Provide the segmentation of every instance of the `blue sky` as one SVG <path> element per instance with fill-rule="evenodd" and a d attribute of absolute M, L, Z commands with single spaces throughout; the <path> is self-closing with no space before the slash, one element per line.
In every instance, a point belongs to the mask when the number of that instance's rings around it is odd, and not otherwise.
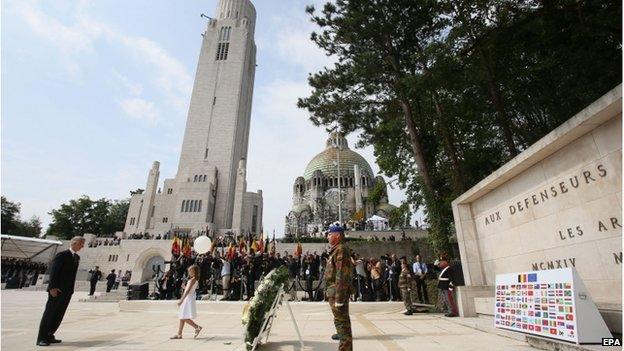
<path fill-rule="evenodd" d="M 22 204 L 22 219 L 40 215 L 46 228 L 50 220 L 48 212 L 62 203 L 84 194 L 96 198 L 127 199 L 130 189 L 144 188 L 148 171 L 154 159 L 161 162 L 161 181 L 175 175 L 201 39 L 206 20 L 199 17 L 201 12 L 213 16 L 217 0 L 154 1 L 64 1 L 4 0 L 2 4 L 2 93 L 1 98 L 2 194 Z M 307 75 L 332 62 L 308 39 L 313 27 L 303 9 L 309 3 L 323 4 L 322 0 L 256 0 L 257 18 L 256 26 L 257 62 L 248 162 L 248 190 L 262 189 L 264 194 L 264 229 L 282 235 L 285 216 L 292 203 L 292 184 L 311 158 L 323 149 L 327 133 L 309 122 L 306 112 L 295 107 L 296 98 L 308 95 Z M 374 172 L 378 171 L 371 148 L 358 150 L 372 165 Z M 389 189 L 390 202 L 398 204 L 405 198 L 402 191 Z M 348 137 L 352 146 L 357 138 L 353 135 Z"/>

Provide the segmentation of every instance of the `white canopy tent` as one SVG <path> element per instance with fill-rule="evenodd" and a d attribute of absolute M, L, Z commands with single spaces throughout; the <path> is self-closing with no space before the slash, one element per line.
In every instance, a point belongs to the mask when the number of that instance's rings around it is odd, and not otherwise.
<path fill-rule="evenodd" d="M 389 223 L 388 219 L 385 218 L 377 215 L 374 215 L 367 219 L 367 223 L 369 223 L 372 225 L 372 229 L 376 231 L 383 230 L 387 230 L 389 227 Z"/>
<path fill-rule="evenodd" d="M 0 234 L 1 244 L 1 257 L 16 258 L 34 260 L 47 263 L 56 253 L 58 246 L 64 244 L 60 241 L 10 235 Z"/>

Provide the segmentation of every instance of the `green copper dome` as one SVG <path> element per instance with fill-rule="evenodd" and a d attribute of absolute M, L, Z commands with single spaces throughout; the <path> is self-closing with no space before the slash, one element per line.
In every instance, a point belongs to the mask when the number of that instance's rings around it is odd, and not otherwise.
<path fill-rule="evenodd" d="M 332 133 L 326 143 L 326 149 L 322 152 L 318 154 L 308 163 L 303 176 L 305 180 L 309 180 L 315 171 L 320 170 L 325 177 L 338 177 L 338 171 L 335 163 L 338 157 L 337 153 L 340 152 L 340 175 L 343 177 L 349 177 L 354 175 L 354 171 L 353 166 L 357 164 L 363 176 L 366 171 L 370 177 L 374 175 L 371 167 L 367 161 L 359 154 L 349 149 L 347 141 L 343 136 L 338 133 Z M 339 144 L 342 149 L 337 149 Z"/>

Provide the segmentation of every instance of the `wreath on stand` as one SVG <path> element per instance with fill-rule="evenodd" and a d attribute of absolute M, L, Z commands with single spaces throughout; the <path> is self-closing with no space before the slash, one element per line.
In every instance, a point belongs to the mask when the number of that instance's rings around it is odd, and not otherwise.
<path fill-rule="evenodd" d="M 247 350 L 251 350 L 254 339 L 259 335 L 266 315 L 271 309 L 273 303 L 280 289 L 285 286 L 289 279 L 289 272 L 285 265 L 270 271 L 261 281 L 255 292 L 254 296 L 245 306 L 243 310 L 242 323 L 245 327 L 245 331 L 244 338 Z"/>

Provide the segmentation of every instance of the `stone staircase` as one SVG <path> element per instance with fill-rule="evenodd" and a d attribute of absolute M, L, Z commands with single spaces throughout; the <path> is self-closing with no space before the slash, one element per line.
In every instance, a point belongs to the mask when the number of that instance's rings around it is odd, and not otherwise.
<path fill-rule="evenodd" d="M 105 284 L 100 290 L 99 282 L 97 288 L 96 286 L 96 291 L 93 296 L 88 296 L 78 301 L 85 302 L 116 302 L 127 299 L 128 290 L 128 286 L 120 286 L 118 290 L 111 290 L 109 293 L 105 292 L 106 288 Z M 150 281 L 148 284 L 148 295 L 154 291 L 154 282 Z M 88 291 L 88 285 L 87 288 Z"/>
<path fill-rule="evenodd" d="M 97 292 L 92 296 L 88 296 L 85 298 L 78 300 L 81 302 L 117 302 L 121 300 L 126 300 L 128 290 L 126 286 L 117 290 L 113 290 L 110 292 Z"/>

